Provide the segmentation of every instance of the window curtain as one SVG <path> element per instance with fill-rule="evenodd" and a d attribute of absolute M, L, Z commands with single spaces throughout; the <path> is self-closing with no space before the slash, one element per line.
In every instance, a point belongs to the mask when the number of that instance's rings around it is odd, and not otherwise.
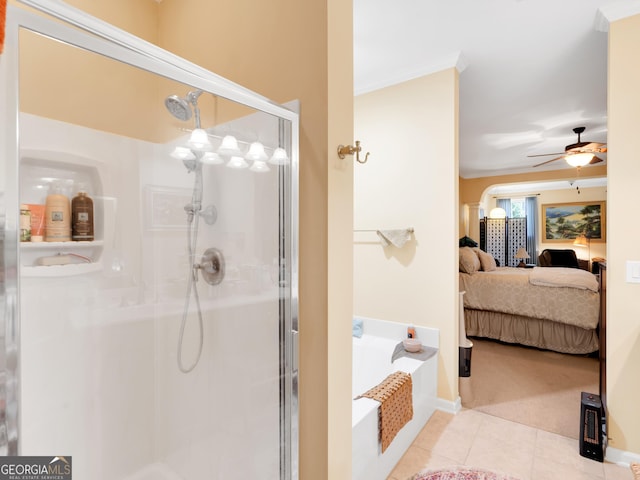
<path fill-rule="evenodd" d="M 508 198 L 498 198 L 496 202 L 497 207 L 504 209 L 507 217 L 512 217 L 511 210 L 511 200 Z"/>
<path fill-rule="evenodd" d="M 527 233 L 526 250 L 529 255 L 529 259 L 528 263 L 537 264 L 537 254 L 536 249 L 537 243 L 538 219 L 537 197 L 535 196 L 525 198 L 525 212 L 527 224 Z"/>

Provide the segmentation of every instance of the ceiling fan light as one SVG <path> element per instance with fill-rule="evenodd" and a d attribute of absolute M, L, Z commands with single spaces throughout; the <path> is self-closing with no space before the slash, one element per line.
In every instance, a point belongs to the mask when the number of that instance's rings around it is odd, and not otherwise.
<path fill-rule="evenodd" d="M 582 167 L 590 163 L 594 156 L 594 153 L 576 153 L 578 154 L 566 155 L 565 159 L 570 166 L 574 167 Z"/>

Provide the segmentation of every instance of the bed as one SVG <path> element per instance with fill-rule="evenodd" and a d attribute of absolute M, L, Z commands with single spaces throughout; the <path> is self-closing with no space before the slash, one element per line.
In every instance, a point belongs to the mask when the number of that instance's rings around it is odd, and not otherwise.
<path fill-rule="evenodd" d="M 594 275 L 584 270 L 558 267 L 515 268 L 511 267 L 479 268 L 472 273 L 465 273 L 461 265 L 459 290 L 463 292 L 466 335 L 488 338 L 571 354 L 587 354 L 597 351 L 599 347 L 597 331 L 598 327 L 600 303 L 597 280 Z"/>

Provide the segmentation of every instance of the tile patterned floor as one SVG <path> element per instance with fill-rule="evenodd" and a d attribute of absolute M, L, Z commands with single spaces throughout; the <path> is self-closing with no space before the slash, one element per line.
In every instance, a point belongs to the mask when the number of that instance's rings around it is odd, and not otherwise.
<path fill-rule="evenodd" d="M 580 457 L 578 441 L 472 410 L 464 409 L 456 415 L 436 411 L 392 472 L 387 480 L 407 480 L 422 470 L 465 465 L 503 472 L 523 480 L 634 480 L 629 468 L 609 463 L 601 463 Z"/>

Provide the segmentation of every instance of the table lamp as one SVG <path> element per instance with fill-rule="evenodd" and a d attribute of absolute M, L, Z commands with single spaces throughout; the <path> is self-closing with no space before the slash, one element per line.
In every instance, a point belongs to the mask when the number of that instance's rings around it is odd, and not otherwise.
<path fill-rule="evenodd" d="M 590 271 L 590 235 L 581 234 L 576 237 L 576 238 L 573 243 L 573 245 L 582 247 L 586 247 L 588 248 L 588 252 L 587 263 L 589 271 Z"/>
<path fill-rule="evenodd" d="M 520 247 L 516 253 L 515 258 L 520 260 L 520 261 L 517 266 L 517 267 L 524 268 L 526 267 L 524 260 L 530 258 L 529 255 L 525 249 L 526 248 Z"/>

